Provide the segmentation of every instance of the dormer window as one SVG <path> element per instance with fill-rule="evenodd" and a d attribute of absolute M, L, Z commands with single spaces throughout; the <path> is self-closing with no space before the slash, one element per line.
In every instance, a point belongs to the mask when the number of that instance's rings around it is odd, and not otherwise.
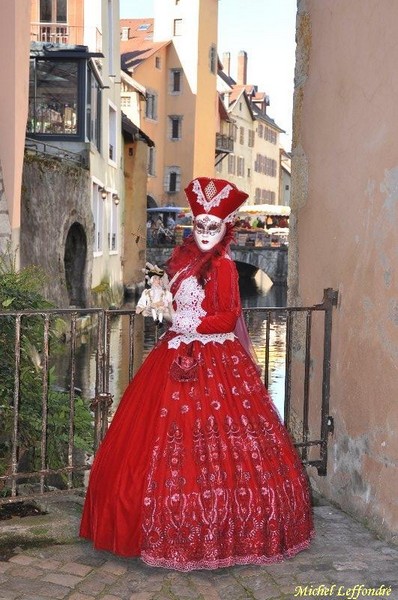
<path fill-rule="evenodd" d="M 128 41 L 130 36 L 129 34 L 130 32 L 130 28 L 128 27 L 122 27 L 121 32 L 121 41 Z"/>
<path fill-rule="evenodd" d="M 183 22 L 182 19 L 175 19 L 174 21 L 173 30 L 173 34 L 174 36 L 178 36 L 182 35 Z"/>

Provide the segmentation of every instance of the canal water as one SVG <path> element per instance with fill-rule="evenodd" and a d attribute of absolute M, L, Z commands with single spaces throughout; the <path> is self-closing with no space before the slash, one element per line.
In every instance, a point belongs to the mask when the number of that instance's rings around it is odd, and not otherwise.
<path fill-rule="evenodd" d="M 114 399 L 113 404 L 114 409 L 118 404 L 122 394 L 128 382 L 128 317 L 117 317 L 112 320 L 110 343 L 110 361 L 109 390 Z M 269 376 L 269 392 L 279 412 L 283 414 L 284 387 L 285 375 L 285 317 L 273 313 L 272 317 L 270 335 Z M 272 286 L 267 276 L 259 273 L 255 279 L 240 279 L 241 300 L 243 308 L 257 308 L 282 307 L 286 306 L 286 286 Z M 88 398 L 93 398 L 95 394 L 96 354 L 96 334 L 87 333 L 80 338 L 77 353 L 75 386 L 81 390 L 83 397 Z M 262 368 L 262 375 L 264 376 L 266 325 L 265 313 L 261 311 L 249 314 L 246 320 L 250 337 L 255 350 L 258 362 Z M 147 317 L 144 324 L 143 333 L 143 338 L 139 344 L 143 357 L 149 353 L 155 342 L 155 329 L 152 319 Z M 60 377 L 65 377 L 64 385 L 67 385 L 69 376 L 65 371 L 65 361 L 69 362 L 66 354 L 58 364 L 57 370 Z M 125 308 L 135 308 L 135 301 L 126 304 Z"/>
<path fill-rule="evenodd" d="M 283 416 L 284 408 L 285 386 L 286 327 L 286 316 L 274 312 L 271 316 L 268 386 L 269 393 L 281 416 Z M 281 308 L 287 306 L 287 286 L 272 285 L 268 277 L 261 272 L 258 272 L 255 279 L 240 279 L 240 288 L 241 300 L 243 308 L 266 308 L 270 307 Z M 266 331 L 266 320 L 264 312 L 253 313 L 246 319 L 249 335 L 254 347 L 258 362 L 262 369 L 262 375 L 264 379 Z"/>

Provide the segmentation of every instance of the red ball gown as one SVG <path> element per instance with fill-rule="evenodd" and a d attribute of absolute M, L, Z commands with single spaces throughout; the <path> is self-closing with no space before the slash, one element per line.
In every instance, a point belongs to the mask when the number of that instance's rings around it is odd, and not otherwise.
<path fill-rule="evenodd" d="M 204 265 L 204 256 L 191 243 L 186 252 L 190 263 L 178 272 L 171 286 L 175 310 L 172 325 L 149 355 L 127 388 L 93 464 L 82 518 L 80 536 L 91 539 L 96 548 L 125 556 L 137 556 L 150 565 L 186 571 L 194 569 L 210 569 L 238 564 L 265 564 L 280 561 L 307 547 L 313 532 L 312 514 L 307 477 L 290 437 L 270 399 L 252 359 L 233 332 L 241 311 L 236 268 L 228 256 L 225 243 Z"/>

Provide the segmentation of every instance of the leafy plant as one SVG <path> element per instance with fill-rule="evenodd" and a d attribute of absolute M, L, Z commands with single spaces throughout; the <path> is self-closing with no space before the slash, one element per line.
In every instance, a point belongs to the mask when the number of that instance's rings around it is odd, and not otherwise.
<path fill-rule="evenodd" d="M 67 465 L 70 409 L 68 392 L 56 390 L 54 368 L 49 369 L 47 381 L 43 382 L 42 356 L 44 318 L 40 315 L 22 316 L 21 323 L 19 375 L 20 379 L 18 431 L 18 448 L 19 460 L 28 458 L 30 462 L 30 470 L 41 467 L 41 447 L 43 410 L 42 403 L 44 383 L 48 387 L 47 400 L 47 426 L 46 467 L 56 469 Z M 9 468 L 14 417 L 16 356 L 16 336 L 15 315 L 0 315 L 0 476 L 8 472 Z M 45 277 L 41 270 L 33 266 L 17 270 L 14 258 L 9 248 L 6 252 L 0 255 L 0 311 L 5 313 L 22 310 L 45 310 L 53 306 L 40 294 Z M 73 441 L 74 449 L 92 450 L 92 416 L 85 400 L 76 395 L 74 399 L 74 436 Z M 59 349 L 61 345 L 56 334 L 56 322 L 52 322 L 49 342 L 53 356 Z"/>

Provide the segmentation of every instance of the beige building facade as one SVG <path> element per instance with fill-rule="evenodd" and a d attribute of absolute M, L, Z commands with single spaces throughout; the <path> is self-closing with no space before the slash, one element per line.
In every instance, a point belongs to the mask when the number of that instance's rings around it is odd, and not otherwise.
<path fill-rule="evenodd" d="M 252 174 L 252 186 L 251 203 L 256 204 L 280 204 L 280 172 L 281 168 L 280 159 L 280 150 L 281 150 L 279 137 L 282 130 L 266 115 L 257 115 L 256 119 L 254 140 Z"/>
<path fill-rule="evenodd" d="M 30 0 L 21 0 L 17 3 L 11 3 L 7 0 L 0 0 L 0 77 L 1 81 L 0 92 L 0 243 L 0 253 L 11 243 L 18 261 L 18 251 L 20 236 L 20 208 L 25 134 L 28 109 L 29 53 Z"/>
<path fill-rule="evenodd" d="M 150 149 L 148 160 L 148 194 L 156 205 L 186 205 L 184 187 L 196 176 L 214 176 L 215 162 L 216 127 L 218 115 L 218 100 L 216 87 L 217 67 L 217 29 L 218 9 L 217 0 L 194 0 L 190 3 L 171 0 L 156 0 L 154 6 L 154 19 L 122 19 L 121 24 L 122 68 L 146 90 L 146 107 L 139 126 L 154 142 L 154 148 Z"/>
<path fill-rule="evenodd" d="M 292 214 L 289 253 L 289 282 L 290 304 L 310 305 L 320 301 L 323 289 L 329 287 L 338 291 L 339 297 L 333 318 L 330 415 L 334 420 L 334 434 L 329 436 L 329 461 L 327 477 L 313 476 L 314 485 L 326 496 L 382 534 L 396 541 L 398 537 L 398 501 L 396 490 L 398 463 L 398 435 L 397 375 L 398 363 L 398 256 L 398 139 L 395 131 L 398 118 L 398 88 L 396 26 L 398 19 L 398 3 L 379 0 L 368 2 L 361 0 L 298 0 L 297 51 L 292 170 Z M 316 361 L 322 361 L 322 339 L 314 339 Z M 298 394 L 302 383 L 294 381 L 292 390 Z M 300 363 L 302 351 L 297 348 L 295 360 Z"/>
<path fill-rule="evenodd" d="M 235 184 L 240 189 L 249 194 L 248 203 L 250 203 L 252 198 L 253 151 L 255 124 L 253 113 L 247 96 L 243 88 L 242 88 L 229 107 L 229 116 L 233 124 L 234 134 L 234 145 L 233 152 L 226 156 L 217 166 L 217 176 L 228 180 Z"/>
<path fill-rule="evenodd" d="M 237 80 L 232 79 L 230 72 L 231 53 L 223 53 L 223 69 L 219 71 L 218 89 L 229 115 L 234 131 L 234 141 L 233 152 L 216 165 L 217 176 L 230 180 L 241 189 L 250 194 L 246 204 L 279 204 L 281 195 L 280 134 L 283 130 L 268 116 L 267 111 L 269 104 L 269 97 L 263 92 L 258 92 L 257 86 L 246 83 L 248 57 L 246 51 L 241 51 L 238 56 L 237 67 Z"/>

